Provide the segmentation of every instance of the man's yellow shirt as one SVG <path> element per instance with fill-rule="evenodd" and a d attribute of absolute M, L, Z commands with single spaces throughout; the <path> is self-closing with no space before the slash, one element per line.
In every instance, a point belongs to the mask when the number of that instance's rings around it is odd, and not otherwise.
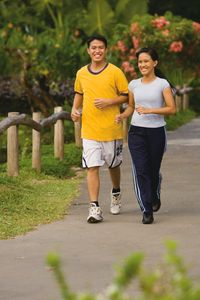
<path fill-rule="evenodd" d="M 94 104 L 94 100 L 100 98 L 109 99 L 113 99 L 122 94 L 128 94 L 128 83 L 126 78 L 123 72 L 117 67 L 109 62 L 103 70 L 98 73 L 94 73 L 89 70 L 89 66 L 85 66 L 80 69 L 77 73 L 74 88 L 75 92 L 83 95 L 82 122 L 81 137 L 85 139 L 89 139 L 99 141 L 110 141 L 123 138 L 123 133 L 122 124 L 117 124 L 115 121 L 115 117 L 120 111 L 120 105 L 118 104 L 107 107 L 109 108 L 100 109 L 96 108 Z"/>

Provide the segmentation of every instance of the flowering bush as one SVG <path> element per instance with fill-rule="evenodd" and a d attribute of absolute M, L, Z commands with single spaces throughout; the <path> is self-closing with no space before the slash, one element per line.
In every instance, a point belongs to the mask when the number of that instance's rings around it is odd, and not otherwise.
<path fill-rule="evenodd" d="M 153 16 L 148 14 L 141 16 L 134 16 L 130 27 L 120 26 L 116 27 L 116 33 L 113 39 L 113 45 L 111 49 L 111 57 L 115 63 L 121 66 L 129 79 L 135 78 L 138 74 L 135 52 L 141 47 L 152 47 L 156 49 L 159 55 L 159 66 L 174 83 L 177 84 L 190 81 L 200 74 L 200 24 L 196 22 L 173 15 L 169 11 L 163 16 Z"/>

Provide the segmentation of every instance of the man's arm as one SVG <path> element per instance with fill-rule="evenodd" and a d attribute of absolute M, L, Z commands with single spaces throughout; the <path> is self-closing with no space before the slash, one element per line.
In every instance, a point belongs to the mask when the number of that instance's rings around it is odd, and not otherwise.
<path fill-rule="evenodd" d="M 80 108 L 82 107 L 83 99 L 83 95 L 76 93 L 74 97 L 74 100 L 71 112 L 71 117 L 74 122 L 77 122 L 80 118 L 81 113 L 80 112 Z"/>
<path fill-rule="evenodd" d="M 95 99 L 94 104 L 97 108 L 102 109 L 106 108 L 113 105 L 118 105 L 124 103 L 128 101 L 128 94 L 126 95 L 127 94 L 122 94 L 118 96 L 117 97 L 112 99 L 102 98 Z"/>

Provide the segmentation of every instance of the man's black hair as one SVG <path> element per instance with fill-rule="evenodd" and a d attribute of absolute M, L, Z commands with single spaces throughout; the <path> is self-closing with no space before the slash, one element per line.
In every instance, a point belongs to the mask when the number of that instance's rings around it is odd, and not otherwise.
<path fill-rule="evenodd" d="M 87 41 L 87 45 L 89 49 L 90 43 L 94 40 L 98 40 L 103 42 L 105 46 L 106 49 L 107 47 L 107 40 L 104 36 L 97 34 L 95 34 L 93 35 L 89 37 L 88 37 Z"/>

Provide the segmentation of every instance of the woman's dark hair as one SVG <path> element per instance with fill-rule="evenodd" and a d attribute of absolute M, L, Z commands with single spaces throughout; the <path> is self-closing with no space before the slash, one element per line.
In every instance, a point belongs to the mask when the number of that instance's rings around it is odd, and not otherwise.
<path fill-rule="evenodd" d="M 89 37 L 88 37 L 87 41 L 87 45 L 89 49 L 90 43 L 94 40 L 98 40 L 103 42 L 105 46 L 106 49 L 107 47 L 107 39 L 103 36 L 98 34 L 94 34 L 96 35 L 93 35 Z"/>
<path fill-rule="evenodd" d="M 159 57 L 158 59 L 158 54 L 156 50 L 152 48 L 148 47 L 143 47 L 145 48 L 140 48 L 136 53 L 136 58 L 138 59 L 140 54 L 142 53 L 146 53 L 150 56 L 153 61 L 158 61 Z M 174 93 L 176 90 L 176 89 L 173 85 L 162 72 L 161 70 L 156 67 L 155 68 L 155 75 L 158 77 L 166 79 L 169 83 Z"/>

